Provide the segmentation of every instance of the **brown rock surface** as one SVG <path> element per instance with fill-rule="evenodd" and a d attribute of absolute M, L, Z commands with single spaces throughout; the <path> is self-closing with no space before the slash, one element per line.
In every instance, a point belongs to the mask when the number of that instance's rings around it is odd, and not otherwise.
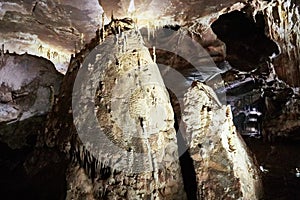
<path fill-rule="evenodd" d="M 185 95 L 184 100 L 184 114 L 181 116 L 184 124 L 186 139 L 190 143 L 189 152 L 193 161 L 196 174 L 198 199 L 206 198 L 209 199 L 260 199 L 262 196 L 262 185 L 258 168 L 247 148 L 243 140 L 237 132 L 233 124 L 231 111 L 229 106 L 223 106 L 216 100 L 216 96 L 211 88 L 201 83 L 195 83 L 188 91 Z"/>

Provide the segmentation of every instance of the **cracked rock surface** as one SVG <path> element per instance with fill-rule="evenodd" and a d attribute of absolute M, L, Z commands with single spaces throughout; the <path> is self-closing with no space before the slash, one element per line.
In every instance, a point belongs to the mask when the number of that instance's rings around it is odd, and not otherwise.
<path fill-rule="evenodd" d="M 58 94 L 60 85 L 63 76 L 57 72 L 53 64 L 45 59 L 32 56 L 26 54 L 22 55 L 3 54 L 1 58 L 0 73 L 0 91 L 1 97 L 0 102 L 0 130 L 1 142 L 7 143 L 12 149 L 21 148 L 25 145 L 26 147 L 26 137 L 37 134 L 37 132 L 27 130 L 26 127 L 30 127 L 34 120 L 43 121 L 38 119 L 41 115 L 41 120 L 50 111 L 54 103 L 54 96 Z M 41 127 L 40 123 L 37 123 L 33 126 Z"/>
<path fill-rule="evenodd" d="M 207 86 L 199 82 L 194 84 L 185 95 L 184 100 L 184 111 L 182 117 L 185 129 L 186 140 L 190 143 L 189 152 L 193 161 L 194 167 L 196 174 L 198 199 L 206 198 L 209 199 L 241 199 L 260 199 L 262 196 L 262 185 L 258 168 L 243 140 L 237 132 L 233 124 L 231 110 L 229 106 L 220 106 L 216 103 L 214 91 Z"/>

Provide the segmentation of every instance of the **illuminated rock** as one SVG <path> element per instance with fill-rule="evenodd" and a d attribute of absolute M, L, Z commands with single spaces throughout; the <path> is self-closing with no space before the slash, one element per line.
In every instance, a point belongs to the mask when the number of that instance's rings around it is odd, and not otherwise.
<path fill-rule="evenodd" d="M 254 11 L 252 16 L 255 16 L 257 12 L 262 12 L 264 14 L 267 24 L 267 34 L 278 46 L 280 50 L 280 54 L 276 56 L 274 55 L 272 58 L 274 66 L 279 78 L 283 80 L 292 86 L 300 87 L 300 78 L 299 80 L 300 72 L 299 68 L 300 64 L 299 62 L 300 58 L 300 27 L 299 23 L 297 23 L 300 19 L 299 7 L 299 3 L 289 0 L 278 0 L 270 2 L 258 0 L 251 2 Z"/>
<path fill-rule="evenodd" d="M 231 107 L 222 105 L 218 102 L 212 89 L 205 85 L 199 82 L 194 84 L 185 95 L 184 100 L 184 110 L 182 116 L 183 124 L 184 122 L 185 137 L 189 145 L 189 151 L 190 155 L 193 160 L 194 168 L 196 174 L 197 186 L 197 195 L 198 199 L 240 199 L 260 199 L 262 196 L 262 184 L 258 169 L 241 136 L 237 133 L 232 121 Z"/>
<path fill-rule="evenodd" d="M 125 31 L 131 24 L 125 20 L 117 20 L 106 26 L 105 39 L 99 43 L 100 38 L 78 54 L 72 60 L 62 85 L 62 89 L 53 113 L 49 116 L 45 136 L 39 138 L 39 147 L 54 147 L 70 156 L 74 163 L 68 163 L 66 177 L 68 190 L 67 199 L 89 198 L 93 199 L 110 198 L 123 198 L 132 199 L 147 198 L 170 199 L 185 199 L 177 147 L 176 133 L 174 127 L 174 115 L 167 92 L 157 66 L 153 61 L 148 50 L 143 44 L 142 37 L 136 29 Z M 44 164 L 48 162 L 44 161 L 40 162 Z M 38 165 L 32 162 L 33 166 Z"/>
<path fill-rule="evenodd" d="M 62 79 L 62 75 L 56 71 L 54 66 L 52 63 L 45 59 L 29 55 L 4 54 L 2 58 L 0 69 L 0 131 L 1 141 L 9 145 L 9 147 L 13 149 L 28 146 L 27 142 L 27 138 L 35 136 L 43 130 L 44 121 L 47 114 L 51 109 L 54 103 L 54 96 L 58 95 L 60 84 Z M 32 131 L 26 130 L 26 127 L 31 127 Z"/>

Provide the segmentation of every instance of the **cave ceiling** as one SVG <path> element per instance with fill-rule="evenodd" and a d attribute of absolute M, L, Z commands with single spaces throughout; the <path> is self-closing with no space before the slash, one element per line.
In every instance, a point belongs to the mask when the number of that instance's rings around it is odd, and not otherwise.
<path fill-rule="evenodd" d="M 41 0 L 37 1 L 25 0 L 21 1 L 17 0 L 0 0 L 0 29 L 1 35 L 0 40 L 1 44 L 5 44 L 5 49 L 7 49 L 11 52 L 22 53 L 26 52 L 37 55 L 50 58 L 51 61 L 55 64 L 62 67 L 66 66 L 70 58 L 70 54 L 74 52 L 75 48 L 79 49 L 84 41 L 88 41 L 94 37 L 95 31 L 99 25 L 103 11 L 97 0 Z"/>
<path fill-rule="evenodd" d="M 131 17 L 135 17 L 138 23 L 142 26 L 153 22 L 157 25 L 176 24 L 183 26 L 190 26 L 198 20 L 206 16 L 214 16 L 213 18 L 217 18 L 222 12 L 227 12 L 231 9 L 241 9 L 244 5 L 245 0 L 213 0 L 209 1 L 203 0 L 192 0 L 188 1 L 178 0 L 167 0 L 163 1 L 157 0 L 135 0 L 134 3 L 134 12 L 130 13 L 133 9 L 130 5 L 133 1 L 127 0 L 43 0 L 34 1 L 26 0 L 21 1 L 17 0 L 0 0 L 0 33 L 1 31 L 0 43 L 5 45 L 5 50 L 9 50 L 10 52 L 23 53 L 27 52 L 31 54 L 45 57 L 51 60 L 61 72 L 65 71 L 70 59 L 70 55 L 80 49 L 95 36 L 95 32 L 102 23 L 102 13 L 105 13 L 104 23 L 108 23 L 112 13 L 115 18 Z M 207 23 L 211 23 L 212 17 L 209 17 Z"/>

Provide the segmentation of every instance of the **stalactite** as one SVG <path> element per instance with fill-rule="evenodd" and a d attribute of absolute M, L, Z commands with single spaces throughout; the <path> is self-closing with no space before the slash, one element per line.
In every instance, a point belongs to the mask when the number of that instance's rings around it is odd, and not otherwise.
<path fill-rule="evenodd" d="M 300 72 L 300 25 L 299 21 L 300 21 L 299 7 L 294 4 L 291 0 L 276 0 L 269 2 L 264 1 L 260 0 L 252 1 L 252 6 L 254 10 L 253 15 L 255 16 L 257 12 L 263 12 L 267 23 L 267 35 L 275 42 L 276 42 L 280 50 L 280 54 L 276 57 L 274 59 L 273 63 L 279 78 L 283 80 L 292 86 L 300 86 L 300 78 L 299 80 Z"/>
<path fill-rule="evenodd" d="M 156 49 L 154 45 L 153 48 L 153 62 L 156 63 Z"/>

